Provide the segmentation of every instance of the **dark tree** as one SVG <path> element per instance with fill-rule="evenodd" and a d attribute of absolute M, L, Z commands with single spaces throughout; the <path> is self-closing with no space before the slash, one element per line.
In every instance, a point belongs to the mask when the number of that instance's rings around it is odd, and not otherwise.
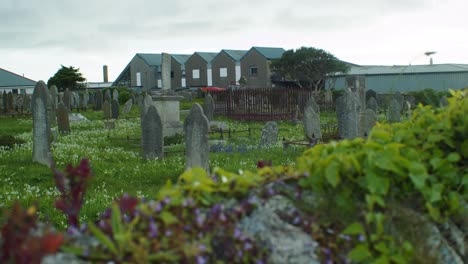
<path fill-rule="evenodd" d="M 281 58 L 273 61 L 272 66 L 273 71 L 279 75 L 285 80 L 295 82 L 300 87 L 308 86 L 317 91 L 329 80 L 331 76 L 337 73 L 346 73 L 349 69 L 349 64 L 339 60 L 333 55 L 321 49 L 317 49 L 312 47 L 301 47 L 300 49 L 294 50 L 289 50 L 284 53 Z"/>
<path fill-rule="evenodd" d="M 82 85 L 81 83 L 85 81 L 86 80 L 79 71 L 79 68 L 74 68 L 73 66 L 67 67 L 61 65 L 61 68 L 56 72 L 54 76 L 49 79 L 47 83 L 48 86 L 55 85 L 58 87 L 59 91 L 63 91 L 67 88 L 73 89 L 81 87 Z"/>

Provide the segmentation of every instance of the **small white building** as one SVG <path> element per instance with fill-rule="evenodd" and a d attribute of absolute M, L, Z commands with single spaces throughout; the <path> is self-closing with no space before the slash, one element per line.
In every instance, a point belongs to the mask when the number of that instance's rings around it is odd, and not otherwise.
<path fill-rule="evenodd" d="M 37 82 L 25 77 L 14 73 L 4 69 L 0 68 L 0 93 L 7 92 L 5 93 L 11 92 L 14 94 L 32 94 L 35 86 Z"/>

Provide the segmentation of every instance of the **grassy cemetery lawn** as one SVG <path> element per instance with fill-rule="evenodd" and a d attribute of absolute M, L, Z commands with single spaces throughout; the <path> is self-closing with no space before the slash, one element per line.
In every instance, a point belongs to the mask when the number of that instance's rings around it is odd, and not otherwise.
<path fill-rule="evenodd" d="M 59 135 L 52 145 L 53 158 L 57 169 L 62 170 L 70 163 L 76 166 L 84 156 L 89 159 L 94 176 L 88 190 L 81 215 L 83 222 L 95 220 L 112 201 L 124 193 L 140 197 L 154 198 L 158 191 L 168 180 L 175 182 L 184 170 L 185 160 L 183 136 L 179 135 L 165 140 L 165 160 L 142 160 L 140 143 L 141 133 L 139 111 L 135 106 L 130 113 L 117 121 L 115 130 L 104 129 L 103 120 L 103 112 L 90 110 L 81 112 L 89 121 L 71 122 L 71 133 L 67 135 Z M 0 149 L 0 207 L 10 207 L 15 200 L 19 200 L 26 206 L 38 202 L 40 216 L 61 227 L 65 227 L 65 219 L 62 213 L 55 209 L 54 202 L 58 193 L 55 187 L 52 170 L 45 166 L 32 162 L 32 118 L 21 118 L 1 117 L 0 136 L 14 138 L 18 144 L 14 147 Z M 298 156 L 305 150 L 305 146 L 291 146 L 284 150 L 280 140 L 276 146 L 260 149 L 258 146 L 261 130 L 266 122 L 241 122 L 219 117 L 217 121 L 225 123 L 231 130 L 231 139 L 226 131 L 221 139 L 221 133 L 215 132 L 209 135 L 210 141 L 210 168 L 221 167 L 226 170 L 236 172 L 240 169 L 255 170 L 259 160 L 271 161 L 273 165 L 284 165 L 293 164 Z M 303 125 L 284 121 L 279 123 L 279 139 L 304 140 Z M 188 104 L 184 104 L 182 108 L 189 108 Z"/>

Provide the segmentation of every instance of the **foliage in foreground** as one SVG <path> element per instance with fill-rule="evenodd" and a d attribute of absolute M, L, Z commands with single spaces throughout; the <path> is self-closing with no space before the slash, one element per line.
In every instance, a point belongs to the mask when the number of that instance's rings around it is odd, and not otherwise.
<path fill-rule="evenodd" d="M 329 207 L 341 212 L 340 217 L 328 219 L 326 232 L 340 234 L 326 237 L 323 226 L 314 215 L 330 213 L 317 211 L 302 215 L 287 215 L 293 225 L 301 227 L 321 244 L 319 248 L 324 261 L 341 261 L 351 260 L 362 263 L 411 263 L 415 246 L 405 237 L 389 228 L 392 219 L 389 211 L 395 203 L 420 213 L 427 213 L 435 222 L 442 222 L 459 212 L 462 203 L 466 204 L 468 179 L 468 140 L 466 136 L 468 132 L 468 102 L 465 92 L 459 92 L 449 99 L 450 106 L 445 109 L 433 109 L 429 106 L 417 108 L 410 122 L 390 125 L 378 125 L 370 134 L 368 139 L 347 140 L 314 147 L 306 151 L 298 161 L 296 168 L 286 166 L 270 167 L 268 162 L 259 162 L 259 171 L 232 173 L 216 168 L 210 176 L 198 168 L 188 171 L 181 175 L 177 184 L 168 183 L 160 190 L 156 201 L 144 201 L 124 195 L 108 209 L 96 223 L 91 223 L 87 226 L 79 226 L 74 217 L 68 217 L 70 228 L 62 244 L 60 236 L 53 235 L 49 243 L 53 245 L 48 252 L 60 250 L 73 253 L 85 260 L 145 263 L 150 262 L 206 263 L 215 261 L 237 263 L 260 263 L 267 260 L 268 251 L 256 243 L 254 238 L 247 237 L 238 229 L 237 222 L 254 209 L 249 199 L 252 189 L 274 182 L 278 185 L 300 183 L 295 194 L 289 194 L 276 190 L 267 189 L 265 199 L 273 195 L 286 195 L 298 203 L 302 201 L 301 194 L 310 191 L 328 201 Z M 34 213 L 15 209 L 2 229 L 3 243 L 2 260 L 14 260 L 20 255 L 14 250 L 24 250 L 30 238 L 16 241 L 13 245 L 9 239 L 19 232 L 23 235 L 36 227 L 35 219 L 29 220 Z M 63 191 L 60 197 L 68 210 L 63 210 L 67 215 L 76 214 L 80 204 L 79 193 L 85 191 L 80 181 L 70 180 L 88 170 L 68 167 L 67 173 L 55 175 L 69 180 L 59 181 L 69 184 L 65 189 L 79 194 L 70 195 Z M 16 215 L 25 216 L 26 223 L 17 228 L 10 219 L 22 219 Z M 237 201 L 231 207 L 222 202 L 231 197 Z M 343 247 L 339 247 L 340 239 L 350 242 Z M 52 232 L 45 228 L 42 237 Z M 87 238 L 90 243 L 80 243 Z"/>

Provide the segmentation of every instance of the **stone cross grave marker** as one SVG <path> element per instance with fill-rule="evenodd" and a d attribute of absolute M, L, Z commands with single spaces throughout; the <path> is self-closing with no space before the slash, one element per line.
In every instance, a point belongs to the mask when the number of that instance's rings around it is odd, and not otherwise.
<path fill-rule="evenodd" d="M 367 109 L 359 113 L 360 120 L 359 129 L 359 136 L 363 137 L 367 137 L 368 136 L 370 131 L 377 121 L 376 114 L 373 109 Z"/>
<path fill-rule="evenodd" d="M 125 104 L 124 103 L 123 111 L 122 111 L 125 115 L 129 113 L 130 112 L 133 105 L 132 98 L 130 98 L 130 100 L 129 98 Z"/>
<path fill-rule="evenodd" d="M 209 122 L 207 118 L 204 114 L 202 107 L 196 102 L 191 108 L 190 113 L 187 117 L 184 122 L 185 141 L 186 149 L 185 151 L 186 155 L 186 163 L 185 168 L 187 169 L 195 167 L 200 167 L 208 171 L 209 169 L 209 146 L 208 142 Z"/>
<path fill-rule="evenodd" d="M 59 103 L 59 105 L 57 111 L 57 118 L 58 132 L 61 134 L 66 134 L 70 133 L 71 130 L 70 129 L 69 114 L 67 109 L 63 103 Z"/>
<path fill-rule="evenodd" d="M 262 147 L 267 147 L 273 145 L 275 145 L 278 141 L 278 127 L 277 123 L 273 121 L 269 121 L 262 129 L 261 133 L 261 137 L 259 146 Z"/>
<path fill-rule="evenodd" d="M 401 105 L 395 98 L 391 100 L 390 105 L 388 109 L 387 119 L 389 123 L 391 123 L 400 122 L 401 114 Z"/>
<path fill-rule="evenodd" d="M 142 142 L 143 156 L 147 159 L 152 159 L 156 158 L 163 159 L 164 155 L 163 127 L 162 122 L 160 116 L 157 111 L 156 106 L 152 104 L 148 108 L 148 110 L 144 112 L 141 121 L 142 138 Z"/>
<path fill-rule="evenodd" d="M 212 121 L 214 116 L 214 102 L 212 97 L 211 94 L 207 93 L 204 99 L 204 101 L 203 108 L 205 116 L 207 117 L 209 121 Z"/>
<path fill-rule="evenodd" d="M 43 81 L 39 81 L 36 85 L 32 96 L 33 130 L 33 161 L 46 165 L 50 167 L 53 165 L 52 157 L 49 139 L 50 137 L 50 127 L 47 112 L 47 86 Z"/>
<path fill-rule="evenodd" d="M 321 138 L 320 117 L 320 109 L 315 100 L 312 96 L 311 96 L 306 105 L 304 110 L 304 114 L 303 121 L 305 134 L 308 140 L 312 142 L 317 140 Z"/>

